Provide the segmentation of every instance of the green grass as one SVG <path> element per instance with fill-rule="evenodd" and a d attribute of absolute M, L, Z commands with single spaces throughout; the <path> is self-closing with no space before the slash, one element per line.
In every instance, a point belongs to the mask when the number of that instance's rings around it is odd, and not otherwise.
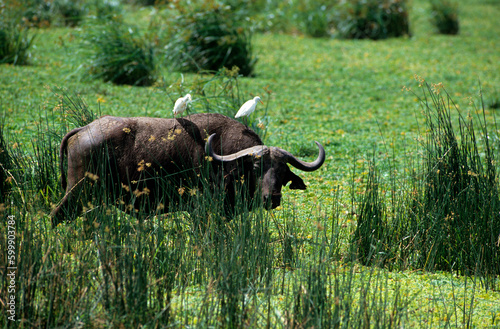
<path fill-rule="evenodd" d="M 486 291 L 481 284 L 482 277 L 463 277 L 445 272 L 425 272 L 421 269 L 393 270 L 363 266 L 351 258 L 349 241 L 355 230 L 361 200 L 370 176 L 370 161 L 375 158 L 379 175 L 385 183 L 392 174 L 399 179 L 421 156 L 419 137 L 426 133 L 422 106 L 414 93 L 405 91 L 408 87 L 421 96 L 415 74 L 432 83 L 442 82 L 464 115 L 475 109 L 469 102 L 479 103 L 478 92 L 481 84 L 486 105 L 497 103 L 500 92 L 498 26 L 499 5 L 492 1 L 469 0 L 460 2 L 460 34 L 456 36 L 435 35 L 428 16 L 429 1 L 414 0 L 410 13 L 410 21 L 413 37 L 380 41 L 315 39 L 300 35 L 258 33 L 253 36 L 253 53 L 259 58 L 254 68 L 255 78 L 238 78 L 238 100 L 243 101 L 260 94 L 267 106 L 258 108 L 251 118 L 256 122 L 266 115 L 266 144 L 281 147 L 311 160 L 314 156 L 314 139 L 326 147 L 327 160 L 321 169 L 312 173 L 298 173 L 309 187 L 306 191 L 284 190 L 283 204 L 271 213 L 258 213 L 244 217 L 256 224 L 249 228 L 242 219 L 227 226 L 226 245 L 211 235 L 205 239 L 190 230 L 191 225 L 182 214 L 174 214 L 162 223 L 146 222 L 142 226 L 112 210 L 102 215 L 108 226 L 80 220 L 51 229 L 47 210 L 51 200 L 39 199 L 36 208 L 19 209 L 16 215 L 18 232 L 25 232 L 24 245 L 17 251 L 23 262 L 17 279 L 20 286 L 29 275 L 39 275 L 39 286 L 54 287 L 30 296 L 36 310 L 19 309 L 19 315 L 36 314 L 35 326 L 42 327 L 45 321 L 102 326 L 109 322 L 131 324 L 161 322 L 167 314 L 178 323 L 201 327 L 236 324 L 249 327 L 281 327 L 293 324 L 328 323 L 338 318 L 348 327 L 360 327 L 369 320 L 374 328 L 376 321 L 407 327 L 460 327 L 495 328 L 500 327 L 499 284 Z M 88 53 L 82 46 L 83 31 L 60 27 L 37 30 L 29 66 L 0 65 L 0 113 L 9 145 L 33 154 L 31 142 L 41 138 L 37 128 L 49 125 L 59 132 L 75 127 L 52 111 L 61 103 L 58 87 L 64 88 L 73 100 L 79 94 L 93 112 L 105 115 L 171 117 L 173 103 L 177 97 L 191 91 L 195 99 L 201 97 L 200 88 L 212 77 L 161 70 L 161 79 L 152 87 L 120 86 L 86 79 L 84 66 Z M 266 251 L 274 261 L 244 258 L 255 254 L 238 254 L 237 242 L 244 238 L 243 228 L 248 228 L 249 241 L 244 248 L 264 248 L 255 238 L 269 239 Z M 124 19 L 145 27 L 154 14 L 153 9 L 124 6 Z M 144 291 L 145 279 L 149 283 L 148 308 L 134 303 L 134 297 L 114 289 L 113 282 L 126 285 L 126 291 Z M 219 277 L 220 269 L 241 268 L 241 259 L 250 264 L 260 263 L 259 273 L 238 272 L 246 283 L 230 275 Z M 499 132 L 494 123 L 497 109 L 486 106 L 485 112 L 489 133 L 496 137 Z M 308 313 L 307 302 L 328 305 L 330 312 Z M 236 114 L 237 104 L 221 101 L 213 107 Z M 119 251 L 129 259 L 128 263 L 102 271 L 106 260 L 112 263 L 125 262 Z M 152 309 L 165 307 L 170 297 L 170 311 L 153 313 Z M 175 268 L 180 275 L 172 279 L 169 268 Z M 5 246 L 6 234 L 1 230 L 0 245 Z M 201 103 L 193 103 L 193 111 L 202 111 Z M 390 188 L 382 185 L 380 192 L 386 197 Z M 5 277 L 2 271 L 0 286 L 5 288 Z M 127 273 L 142 273 L 146 278 L 131 276 Z M 452 120 L 457 120 L 457 113 L 451 112 Z M 11 211 L 2 208 L 3 217 Z M 326 296 L 316 292 L 325 290 Z"/>

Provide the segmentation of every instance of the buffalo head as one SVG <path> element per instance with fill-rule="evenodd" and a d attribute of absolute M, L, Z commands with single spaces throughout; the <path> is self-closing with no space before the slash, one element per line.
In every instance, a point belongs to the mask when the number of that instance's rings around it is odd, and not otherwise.
<path fill-rule="evenodd" d="M 256 182 L 261 190 L 263 204 L 269 209 L 273 209 L 279 206 L 281 202 L 281 188 L 291 182 L 289 188 L 305 190 L 306 186 L 302 179 L 291 171 L 287 164 L 289 164 L 298 169 L 304 171 L 314 171 L 320 168 L 325 160 L 325 153 L 324 149 L 320 143 L 315 141 L 319 149 L 319 154 L 316 160 L 310 163 L 302 161 L 287 151 L 277 147 L 270 147 L 263 145 L 254 146 L 229 155 L 218 155 L 213 152 L 212 144 L 216 134 L 212 134 L 208 139 L 205 149 L 207 155 L 211 157 L 214 161 L 224 163 L 235 162 L 236 160 L 246 158 L 251 160 L 253 164 L 253 173 L 256 178 Z"/>

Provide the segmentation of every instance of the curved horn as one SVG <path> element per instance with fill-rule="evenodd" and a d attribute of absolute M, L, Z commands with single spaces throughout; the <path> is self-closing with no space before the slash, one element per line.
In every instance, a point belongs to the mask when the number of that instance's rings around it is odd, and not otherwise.
<path fill-rule="evenodd" d="M 248 155 L 255 155 L 260 156 L 267 148 L 267 146 L 263 145 L 254 146 L 229 155 L 218 155 L 213 152 L 212 145 L 212 141 L 216 134 L 212 134 L 208 139 L 205 147 L 205 151 L 208 156 L 212 157 L 215 161 L 224 162 L 234 161 L 235 160 Z"/>
<path fill-rule="evenodd" d="M 321 167 L 325 160 L 325 151 L 323 147 L 319 142 L 315 141 L 315 142 L 319 148 L 319 154 L 316 160 L 312 162 L 308 163 L 301 160 L 297 158 L 289 152 L 280 148 L 279 150 L 283 155 L 288 163 L 294 167 L 300 170 L 305 171 L 315 171 Z"/>

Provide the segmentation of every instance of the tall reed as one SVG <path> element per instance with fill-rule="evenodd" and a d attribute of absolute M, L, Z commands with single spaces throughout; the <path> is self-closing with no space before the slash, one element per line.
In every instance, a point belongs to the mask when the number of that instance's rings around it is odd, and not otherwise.
<path fill-rule="evenodd" d="M 18 22 L 11 18 L 6 18 L 12 13 L 6 12 L 0 12 L 0 14 L 5 17 L 0 17 L 0 64 L 8 63 L 14 65 L 25 65 L 29 64 L 33 43 L 35 36 L 29 29 L 23 26 Z"/>
<path fill-rule="evenodd" d="M 0 204 L 4 204 L 6 200 L 8 190 L 10 189 L 10 182 L 11 178 L 9 178 L 9 171 L 12 168 L 10 156 L 8 151 L 7 144 L 6 140 L 4 136 L 4 123 L 0 121 Z"/>
<path fill-rule="evenodd" d="M 487 283 L 500 273 L 500 249 L 498 245 L 498 235 L 500 231 L 500 196 L 498 188 L 498 172 L 494 165 L 496 155 L 496 146 L 491 144 L 483 102 L 480 109 L 473 108 L 467 116 L 462 115 L 449 95 L 440 85 L 426 85 L 422 100 L 426 122 L 429 132 L 426 137 L 424 147 L 426 154 L 424 161 L 423 183 L 414 201 L 418 206 L 408 219 L 415 224 L 409 233 L 415 238 L 414 243 L 422 256 L 416 263 L 427 269 L 450 270 L 467 275 L 478 274 L 485 277 Z M 458 115 L 458 128 L 454 128 L 451 110 L 455 110 Z M 472 113 L 478 113 L 474 119 Z"/>
<path fill-rule="evenodd" d="M 251 39 L 252 35 L 250 29 L 244 25 L 233 12 L 226 7 L 210 1 L 191 12 L 178 5 L 180 14 L 169 21 L 170 29 L 167 44 L 165 48 L 168 61 L 176 70 L 192 72 L 205 71 L 217 71 L 224 67 L 231 69 L 237 66 L 241 75 L 248 76 L 253 76 L 256 58 L 253 54 Z"/>
<path fill-rule="evenodd" d="M 431 23 L 434 25 L 438 32 L 442 34 L 455 35 L 459 33 L 458 3 L 453 1 L 447 0 L 430 0 L 431 8 Z"/>
<path fill-rule="evenodd" d="M 91 50 L 89 72 L 92 78 L 101 79 L 120 85 L 150 86 L 157 80 L 158 68 L 155 50 L 152 42 L 135 28 L 131 26 L 125 26 L 121 21 L 110 20 L 106 22 L 98 22 L 89 29 L 90 32 L 86 36 L 86 44 Z"/>
<path fill-rule="evenodd" d="M 378 172 L 373 162 L 369 168 L 368 179 L 361 203 L 361 205 L 358 216 L 356 229 L 353 236 L 356 256 L 362 264 L 371 264 L 383 262 L 386 257 L 386 235 L 388 235 L 386 224 L 387 218 L 387 212 L 384 197 L 380 192 Z"/>
<path fill-rule="evenodd" d="M 339 2 L 337 8 L 336 16 L 334 21 L 339 37 L 350 39 L 362 39 L 367 38 L 375 40 L 396 37 L 400 37 L 410 35 L 408 1 L 402 0 L 386 0 L 382 1 L 364 0 L 349 0 Z"/>
<path fill-rule="evenodd" d="M 408 174 L 396 189 L 392 194 L 399 195 L 399 189 L 406 190 L 404 201 L 390 204 L 378 194 L 379 182 L 371 171 L 362 203 L 355 236 L 353 243 L 362 262 L 368 262 L 375 252 L 402 268 L 411 268 L 452 271 L 462 275 L 478 275 L 483 278 L 486 287 L 491 287 L 500 271 L 500 249 L 498 243 L 498 235 L 500 231 L 500 197 L 498 187 L 498 172 L 495 166 L 497 146 L 493 145 L 485 115 L 484 105 L 479 109 L 473 108 L 469 113 L 477 113 L 475 118 L 470 114 L 464 117 L 441 84 L 430 85 L 422 82 L 421 102 L 425 119 L 425 134 L 421 145 L 423 154 L 420 164 L 415 168 L 409 168 Z M 454 123 L 456 118 L 458 128 Z"/>

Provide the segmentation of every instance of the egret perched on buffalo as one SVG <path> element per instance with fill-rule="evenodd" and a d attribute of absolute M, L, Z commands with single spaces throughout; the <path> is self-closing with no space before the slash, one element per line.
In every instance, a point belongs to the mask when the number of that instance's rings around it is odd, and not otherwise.
<path fill-rule="evenodd" d="M 188 102 L 189 104 L 192 100 L 191 95 L 188 93 L 187 95 L 176 100 L 173 111 L 175 117 L 176 114 L 182 114 L 187 108 Z"/>
<path fill-rule="evenodd" d="M 249 100 L 243 104 L 237 113 L 236 112 L 235 118 L 246 116 L 248 117 L 255 109 L 258 101 L 259 102 L 263 104 L 259 96 L 257 96 L 250 100 Z"/>

